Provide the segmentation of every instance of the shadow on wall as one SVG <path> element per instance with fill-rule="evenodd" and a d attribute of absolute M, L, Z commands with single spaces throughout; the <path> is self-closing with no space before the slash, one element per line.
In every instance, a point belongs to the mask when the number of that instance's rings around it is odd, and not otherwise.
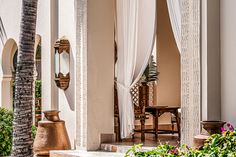
<path fill-rule="evenodd" d="M 74 57 L 72 51 L 70 51 L 70 83 L 68 88 L 65 92 L 65 95 L 68 103 L 71 110 L 74 111 L 75 109 L 75 99 L 74 101 L 75 97 L 75 79 L 74 70 L 75 72 L 74 65 Z"/>
<path fill-rule="evenodd" d="M 6 32 L 4 27 L 3 24 L 1 17 L 0 18 L 0 39 L 2 43 L 3 46 L 7 38 Z"/>

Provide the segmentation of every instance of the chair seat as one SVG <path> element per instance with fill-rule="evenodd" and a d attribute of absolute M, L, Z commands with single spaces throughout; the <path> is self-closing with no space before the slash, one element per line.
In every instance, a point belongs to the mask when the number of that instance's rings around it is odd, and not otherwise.
<path fill-rule="evenodd" d="M 148 115 L 150 114 L 136 114 L 135 116 L 135 120 L 145 119 L 149 119 Z"/>

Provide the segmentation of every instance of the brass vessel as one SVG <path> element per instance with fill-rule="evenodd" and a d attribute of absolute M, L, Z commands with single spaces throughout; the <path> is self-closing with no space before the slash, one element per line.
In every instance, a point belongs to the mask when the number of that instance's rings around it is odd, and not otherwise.
<path fill-rule="evenodd" d="M 60 121 L 59 115 L 58 115 L 60 111 L 54 110 L 50 110 L 52 111 L 46 111 L 44 112 L 45 118 L 44 120 L 39 122 L 38 125 L 37 131 L 34 143 L 34 151 L 35 155 L 49 155 L 49 151 L 52 150 L 67 150 L 71 149 L 71 147 L 68 135 L 66 129 L 65 125 L 65 121 L 61 120 Z"/>

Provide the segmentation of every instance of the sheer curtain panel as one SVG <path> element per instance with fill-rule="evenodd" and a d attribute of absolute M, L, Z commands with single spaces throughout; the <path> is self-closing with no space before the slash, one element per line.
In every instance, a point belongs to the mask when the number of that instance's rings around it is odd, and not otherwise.
<path fill-rule="evenodd" d="M 121 138 L 126 138 L 131 136 L 133 132 L 134 126 L 134 113 L 131 95 L 130 90 L 135 83 L 139 80 L 143 73 L 148 63 L 153 48 L 155 35 L 156 17 L 156 0 L 117 0 L 116 6 L 117 12 L 117 28 L 116 33 L 118 57 L 117 64 L 117 72 L 116 70 L 117 78 L 118 102 L 119 106 L 120 120 Z"/>
<path fill-rule="evenodd" d="M 181 53 L 181 7 L 180 3 L 181 5 L 181 0 L 167 0 L 167 3 L 169 15 L 171 23 L 172 28 L 176 43 L 180 53 Z"/>

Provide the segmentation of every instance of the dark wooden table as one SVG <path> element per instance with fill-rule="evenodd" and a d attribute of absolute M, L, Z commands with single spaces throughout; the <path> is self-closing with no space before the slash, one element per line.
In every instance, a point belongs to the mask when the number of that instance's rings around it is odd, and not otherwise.
<path fill-rule="evenodd" d="M 153 126 L 153 131 L 155 134 L 156 138 L 158 138 L 158 135 L 159 131 L 162 131 L 162 133 L 168 133 L 173 132 L 171 131 L 168 132 L 167 130 L 163 131 L 165 130 L 159 130 L 158 127 L 159 122 L 158 121 L 158 117 L 160 117 L 163 113 L 167 113 L 168 112 L 174 114 L 176 116 L 177 130 L 178 131 L 174 131 L 178 133 L 179 140 L 180 138 L 180 122 L 178 116 L 179 118 L 178 114 L 178 110 L 180 107 L 164 106 L 148 106 L 146 107 L 145 108 L 145 112 L 147 112 L 151 114 L 152 114 L 154 119 L 152 120 L 154 121 Z"/>

